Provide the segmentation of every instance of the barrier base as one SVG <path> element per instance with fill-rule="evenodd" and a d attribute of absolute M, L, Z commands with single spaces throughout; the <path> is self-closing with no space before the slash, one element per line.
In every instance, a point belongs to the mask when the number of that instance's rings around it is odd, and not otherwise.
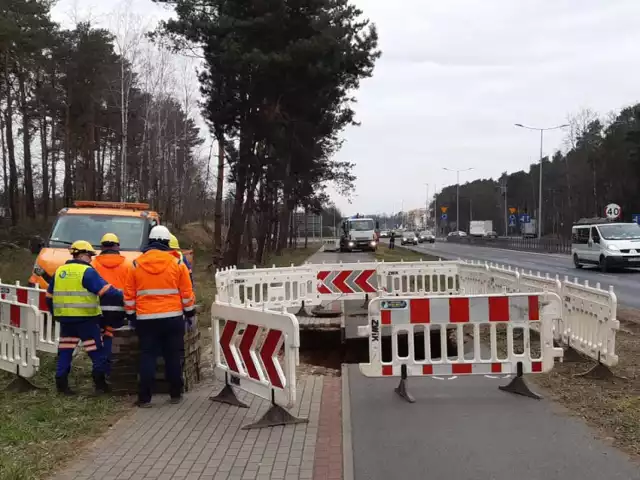
<path fill-rule="evenodd" d="M 515 394 L 520 395 L 539 400 L 543 398 L 542 396 L 532 391 L 529 387 L 522 375 L 517 375 L 519 376 L 514 377 L 508 385 L 504 386 L 499 386 L 500 390 Z"/>
<path fill-rule="evenodd" d="M 408 389 L 406 365 L 401 365 L 401 377 L 399 385 L 394 390 L 398 395 L 410 403 L 415 403 L 415 398 L 409 393 Z"/>
<path fill-rule="evenodd" d="M 296 316 L 307 317 L 309 316 L 305 308 L 305 305 L 303 301 L 302 304 L 299 310 L 296 314 Z"/>
<path fill-rule="evenodd" d="M 25 378 L 20 376 L 16 376 L 4 389 L 6 392 L 19 393 L 23 393 L 40 390 L 44 390 L 44 388 L 35 385 Z"/>
<path fill-rule="evenodd" d="M 242 408 L 248 408 L 248 405 L 238 399 L 232 387 L 227 383 L 221 391 L 217 395 L 210 397 L 210 401 L 228 404 Z"/>
<path fill-rule="evenodd" d="M 272 404 L 268 411 L 257 421 L 251 424 L 242 427 L 243 430 L 255 429 L 268 427 L 297 424 L 308 423 L 308 419 L 300 418 L 296 417 L 280 406 L 275 404 Z"/>

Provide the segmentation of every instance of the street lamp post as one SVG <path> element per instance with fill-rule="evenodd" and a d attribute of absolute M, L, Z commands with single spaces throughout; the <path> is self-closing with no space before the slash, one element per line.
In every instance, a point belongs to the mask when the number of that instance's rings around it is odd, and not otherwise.
<path fill-rule="evenodd" d="M 540 131 L 540 150 L 539 173 L 539 200 L 537 225 L 538 235 L 538 239 L 541 239 L 542 233 L 542 224 L 543 226 L 542 217 L 542 176 L 543 144 L 543 135 L 545 131 L 554 130 L 564 128 L 569 126 L 568 124 L 564 124 L 553 127 L 541 128 L 526 126 L 517 122 L 515 126 L 531 130 Z"/>
<path fill-rule="evenodd" d="M 450 169 L 443 166 L 443 169 L 448 171 L 455 172 L 457 176 L 457 180 L 456 201 L 456 223 L 457 231 L 461 231 L 460 227 L 459 204 L 459 191 L 460 183 L 459 179 L 460 173 L 473 170 L 473 168 L 461 169 L 455 170 L 457 169 Z"/>

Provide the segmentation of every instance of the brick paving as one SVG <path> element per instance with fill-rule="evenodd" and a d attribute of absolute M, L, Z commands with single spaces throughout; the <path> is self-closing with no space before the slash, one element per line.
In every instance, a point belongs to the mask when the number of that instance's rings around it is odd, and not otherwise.
<path fill-rule="evenodd" d="M 178 406 L 166 404 L 166 396 L 155 397 L 153 409 L 139 409 L 119 422 L 55 480 L 139 480 L 148 479 L 223 480 L 267 479 L 342 480 L 341 386 L 339 377 L 304 376 L 299 379 L 297 404 L 291 411 L 294 415 L 309 419 L 309 423 L 242 431 L 241 427 L 258 419 L 268 408 L 268 402 L 240 391 L 237 396 L 249 405 L 247 409 L 211 402 L 209 396 L 218 392 L 221 384 L 204 385 L 185 395 L 185 400 Z"/>

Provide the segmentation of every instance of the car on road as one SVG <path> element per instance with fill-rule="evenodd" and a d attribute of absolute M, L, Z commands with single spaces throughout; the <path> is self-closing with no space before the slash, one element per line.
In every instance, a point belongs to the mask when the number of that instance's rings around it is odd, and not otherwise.
<path fill-rule="evenodd" d="M 390 234 L 391 233 L 387 230 L 384 230 L 380 232 L 380 238 L 389 238 Z"/>
<path fill-rule="evenodd" d="M 602 223 L 580 224 L 572 226 L 572 246 L 571 251 L 575 268 L 581 268 L 586 264 L 596 265 L 603 272 L 614 267 L 640 267 L 640 225 L 633 223 L 613 223 L 604 221 Z"/>
<path fill-rule="evenodd" d="M 430 243 L 434 243 L 435 241 L 435 237 L 431 232 L 427 231 L 423 231 L 422 233 L 421 231 L 418 237 L 419 243 L 427 242 Z"/>
<path fill-rule="evenodd" d="M 448 234 L 448 237 L 466 237 L 467 235 L 467 233 L 463 231 L 453 231 Z"/>
<path fill-rule="evenodd" d="M 409 244 L 417 246 L 419 242 L 418 243 L 418 238 L 415 234 L 414 232 L 404 232 L 402 236 L 401 245 L 405 245 Z"/>
<path fill-rule="evenodd" d="M 498 236 L 496 232 L 494 231 L 490 231 L 486 233 L 485 232 L 484 238 L 493 239 L 498 238 Z"/>

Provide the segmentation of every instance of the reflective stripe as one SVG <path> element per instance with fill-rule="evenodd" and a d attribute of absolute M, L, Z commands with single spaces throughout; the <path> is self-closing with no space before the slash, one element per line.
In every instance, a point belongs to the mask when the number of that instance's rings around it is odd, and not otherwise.
<path fill-rule="evenodd" d="M 54 295 L 65 296 L 86 296 L 88 292 L 84 291 L 60 291 L 56 290 Z"/>
<path fill-rule="evenodd" d="M 94 343 L 94 345 L 86 346 L 84 346 L 85 353 L 86 352 L 90 352 L 97 351 L 97 347 Z"/>
<path fill-rule="evenodd" d="M 193 300 L 193 298 L 189 298 L 187 299 L 183 298 L 182 301 L 182 303 L 186 305 L 187 304 L 191 303 Z"/>
<path fill-rule="evenodd" d="M 126 306 L 135 306 L 135 300 L 127 300 L 129 301 L 125 301 L 124 304 Z"/>
<path fill-rule="evenodd" d="M 101 306 L 101 310 L 104 311 L 125 311 L 125 308 L 120 306 Z"/>
<path fill-rule="evenodd" d="M 82 343 L 86 346 L 95 345 L 95 340 L 91 339 L 89 340 L 87 340 Z"/>
<path fill-rule="evenodd" d="M 81 338 L 77 337 L 60 337 L 59 340 L 59 342 L 64 343 L 68 343 L 79 342 Z"/>
<path fill-rule="evenodd" d="M 95 309 L 96 305 L 88 303 L 53 303 L 54 309 L 57 308 L 69 308 L 90 309 Z"/>
<path fill-rule="evenodd" d="M 101 296 L 108 291 L 111 286 L 112 285 L 108 284 L 101 289 L 100 290 L 97 295 L 100 296 Z"/>
<path fill-rule="evenodd" d="M 186 313 L 187 312 L 191 311 L 195 309 L 195 305 L 191 305 L 193 306 L 184 307 L 183 309 Z"/>
<path fill-rule="evenodd" d="M 181 311 L 175 311 L 171 312 L 167 312 L 150 314 L 140 314 L 135 317 L 139 320 L 157 319 L 164 318 L 168 318 L 182 316 L 183 312 Z"/>
<path fill-rule="evenodd" d="M 77 344 L 77 342 L 75 343 L 59 343 L 58 348 L 60 350 L 73 350 L 76 348 Z"/>
<path fill-rule="evenodd" d="M 135 314 L 136 310 L 134 309 L 125 309 L 126 314 L 130 315 Z"/>
<path fill-rule="evenodd" d="M 160 295 L 179 294 L 179 290 L 177 289 L 148 289 L 146 290 L 141 290 L 137 292 L 137 296 L 154 295 Z"/>

